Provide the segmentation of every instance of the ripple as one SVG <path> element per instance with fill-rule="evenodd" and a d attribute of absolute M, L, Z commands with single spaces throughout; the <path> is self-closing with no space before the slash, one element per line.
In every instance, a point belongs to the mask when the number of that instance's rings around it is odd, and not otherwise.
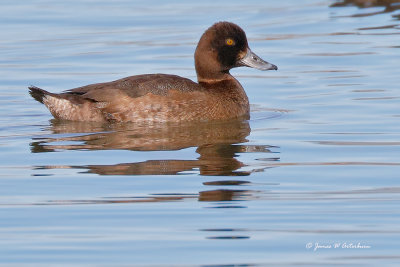
<path fill-rule="evenodd" d="M 250 239 L 250 236 L 212 236 L 208 237 L 205 238 L 209 239 L 224 240 L 229 240 L 246 239 Z"/>
<path fill-rule="evenodd" d="M 250 184 L 250 182 L 248 181 L 230 180 L 226 180 L 222 181 L 218 181 L 204 182 L 203 185 L 217 186 L 221 186 L 232 185 L 236 186 Z"/>
<path fill-rule="evenodd" d="M 400 144 L 400 142 L 394 141 L 393 142 L 387 141 L 383 142 L 375 141 L 364 142 L 356 141 L 310 141 L 310 143 L 312 143 L 324 145 L 346 146 L 399 146 Z"/>
<path fill-rule="evenodd" d="M 355 56 L 368 55 L 372 55 L 377 53 L 375 52 L 345 52 L 347 53 L 339 52 L 326 52 L 324 53 L 311 53 L 301 54 L 304 56 L 320 56 L 325 57 L 342 56 Z"/>
<path fill-rule="evenodd" d="M 354 161 L 344 161 L 342 162 L 338 161 L 336 162 L 284 162 L 272 163 L 264 164 L 264 166 L 272 167 L 295 166 L 400 166 L 400 162 L 368 162 L 358 161 L 360 162 Z"/>

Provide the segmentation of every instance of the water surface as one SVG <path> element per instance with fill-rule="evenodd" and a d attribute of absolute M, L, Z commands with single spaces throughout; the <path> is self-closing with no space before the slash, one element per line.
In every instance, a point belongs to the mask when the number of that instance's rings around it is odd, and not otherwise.
<path fill-rule="evenodd" d="M 258 266 L 295 265 L 397 266 L 399 262 L 400 138 L 399 46 L 400 42 L 400 1 L 218 1 L 169 1 L 71 1 L 67 3 L 44 1 L 2 1 L 0 11 L 0 29 L 3 37 L 0 41 L 0 136 L 0 263 L 6 265 L 86 264 L 95 265 L 186 265 L 200 266 L 229 265 Z M 207 27 L 220 20 L 234 21 L 246 30 L 252 51 L 280 67 L 278 72 L 261 72 L 253 69 L 239 68 L 232 71 L 245 88 L 252 106 L 250 121 L 176 125 L 100 124 L 55 121 L 44 107 L 30 98 L 26 87 L 32 84 L 56 92 L 92 83 L 110 81 L 126 76 L 147 73 L 172 73 L 196 80 L 192 55 L 199 38 Z"/>

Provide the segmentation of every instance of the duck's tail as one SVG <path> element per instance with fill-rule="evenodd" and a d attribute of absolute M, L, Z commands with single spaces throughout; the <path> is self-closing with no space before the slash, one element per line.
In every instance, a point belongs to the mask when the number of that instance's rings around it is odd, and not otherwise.
<path fill-rule="evenodd" d="M 81 95 L 75 94 L 64 93 L 58 94 L 52 93 L 42 89 L 35 86 L 29 86 L 29 92 L 32 97 L 39 102 L 45 105 L 56 119 L 60 119 L 76 121 L 105 121 L 104 116 L 101 108 L 99 108 L 96 101 L 92 99 L 82 97 Z"/>
<path fill-rule="evenodd" d="M 42 89 L 35 86 L 30 86 L 28 87 L 30 91 L 29 92 L 32 97 L 39 102 L 43 104 L 44 104 L 43 99 L 46 95 L 55 95 L 47 91 Z"/>

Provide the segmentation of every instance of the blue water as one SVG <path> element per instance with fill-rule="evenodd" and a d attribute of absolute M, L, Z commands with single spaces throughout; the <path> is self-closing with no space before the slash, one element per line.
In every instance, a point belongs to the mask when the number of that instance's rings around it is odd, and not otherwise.
<path fill-rule="evenodd" d="M 123 265 L 208 266 L 229 265 L 258 266 L 326 266 L 330 265 L 359 266 L 399 266 L 400 214 L 400 98 L 399 83 L 400 1 L 185 1 L 35 1 L 24 1 L 1 1 L 0 6 L 0 171 L 0 265 Z M 253 69 L 239 68 L 232 71 L 245 88 L 251 104 L 251 120 L 233 123 L 208 123 L 182 126 L 106 125 L 54 121 L 45 107 L 29 97 L 27 86 L 34 85 L 56 92 L 92 83 L 109 81 L 131 75 L 147 73 L 170 73 L 196 80 L 192 56 L 198 40 L 206 28 L 220 20 L 234 21 L 246 31 L 252 51 L 279 67 L 278 71 L 261 72 Z"/>

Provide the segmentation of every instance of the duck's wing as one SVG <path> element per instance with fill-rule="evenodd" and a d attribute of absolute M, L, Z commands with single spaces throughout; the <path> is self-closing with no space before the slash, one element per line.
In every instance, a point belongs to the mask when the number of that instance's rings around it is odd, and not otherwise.
<path fill-rule="evenodd" d="M 89 85 L 65 91 L 64 94 L 69 95 L 79 95 L 85 98 L 100 102 L 112 102 L 116 96 L 124 95 L 134 99 L 145 95 L 149 93 L 156 95 L 167 96 L 170 90 L 175 90 L 182 93 L 202 90 L 202 87 L 189 79 L 174 75 L 162 74 L 145 74 L 143 75 L 132 76 L 110 82 L 94 84 Z"/>

